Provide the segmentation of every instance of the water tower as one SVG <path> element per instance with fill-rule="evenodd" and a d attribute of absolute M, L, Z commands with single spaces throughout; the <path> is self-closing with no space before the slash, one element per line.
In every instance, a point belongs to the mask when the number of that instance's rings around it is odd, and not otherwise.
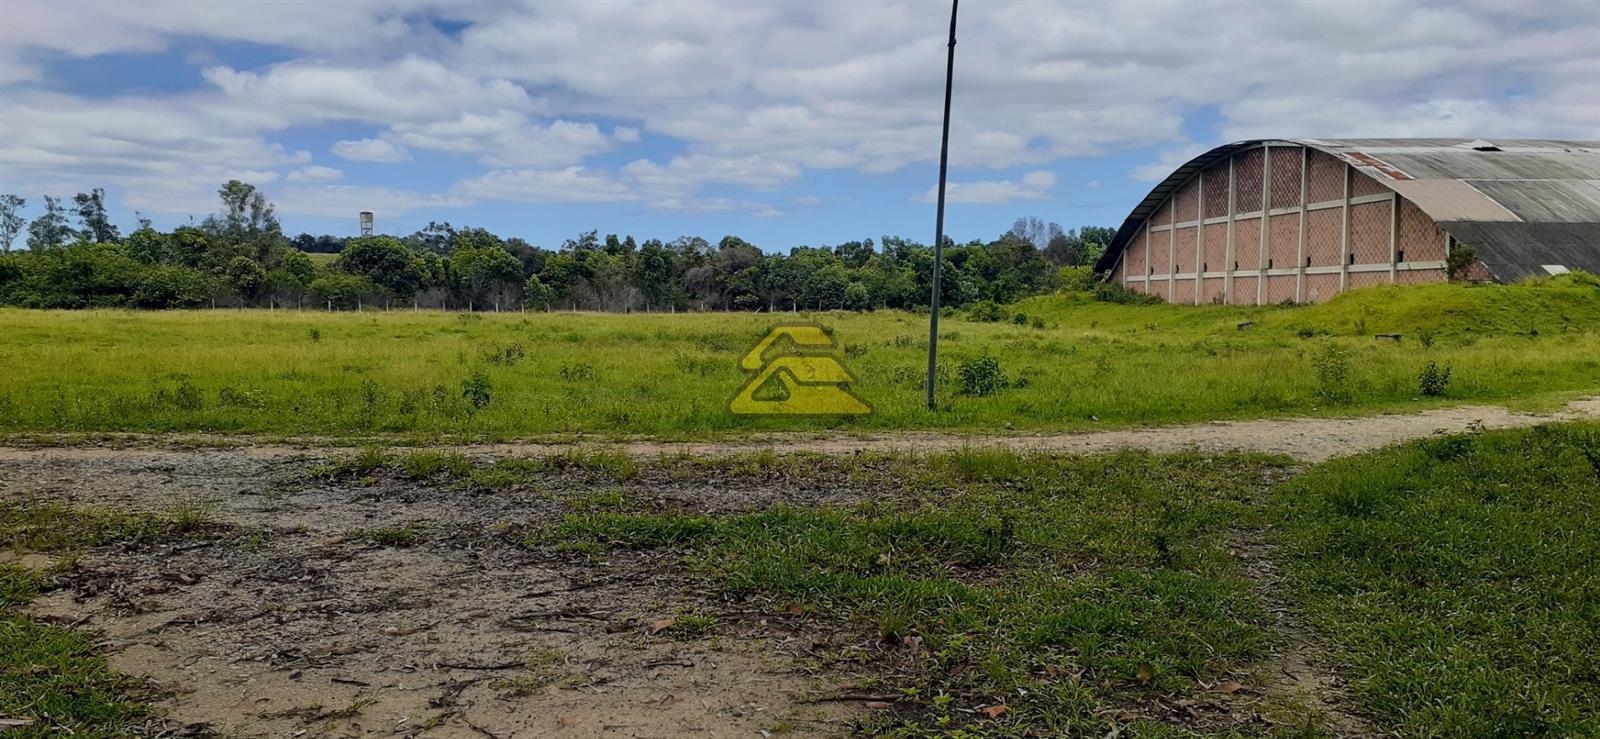
<path fill-rule="evenodd" d="M 371 236 L 373 232 L 374 213 L 370 211 L 362 211 L 359 213 L 360 225 L 360 232 L 362 236 Z"/>

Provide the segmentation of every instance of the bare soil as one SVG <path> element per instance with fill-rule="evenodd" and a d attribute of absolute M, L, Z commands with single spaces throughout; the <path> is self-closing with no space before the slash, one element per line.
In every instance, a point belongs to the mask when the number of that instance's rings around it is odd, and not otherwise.
<path fill-rule="evenodd" d="M 839 672 L 824 682 L 803 670 L 805 655 L 830 639 L 801 617 L 728 605 L 675 572 L 674 561 L 556 560 L 514 545 L 521 529 L 556 508 L 549 495 L 533 490 L 479 494 L 424 484 L 329 485 L 305 480 L 303 463 L 259 457 L 242 450 L 132 451 L 109 458 L 87 458 L 57 449 L 36 451 L 29 462 L 13 456 L 0 463 L 0 494 L 153 512 L 198 503 L 212 507 L 214 520 L 239 528 L 222 539 L 100 549 L 85 555 L 63 585 L 29 607 L 39 617 L 96 631 L 114 669 L 148 679 L 171 695 L 160 711 L 190 733 L 244 736 L 569 736 L 596 737 L 755 736 L 775 729 L 801 735 L 847 734 L 856 703 L 811 700 L 839 693 Z M 351 535 L 352 530 L 417 524 L 418 540 L 409 547 L 381 547 Z M 710 633 L 679 637 L 662 623 L 685 614 L 716 617 Z"/>

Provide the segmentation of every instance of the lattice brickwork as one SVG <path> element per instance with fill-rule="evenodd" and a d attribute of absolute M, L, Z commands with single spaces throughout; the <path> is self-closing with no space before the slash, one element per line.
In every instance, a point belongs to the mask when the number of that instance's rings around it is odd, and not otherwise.
<path fill-rule="evenodd" d="M 1224 300 L 1226 287 L 1224 278 L 1219 277 L 1204 279 L 1202 287 L 1203 291 L 1201 302 L 1203 304 L 1221 304 Z"/>
<path fill-rule="evenodd" d="M 1263 148 L 1252 148 L 1234 156 L 1235 213 L 1252 212 L 1261 210 L 1263 173 Z"/>
<path fill-rule="evenodd" d="M 1234 220 L 1234 260 L 1237 264 L 1237 269 L 1244 270 L 1254 270 L 1260 268 L 1260 218 Z"/>
<path fill-rule="evenodd" d="M 1131 275 L 1141 276 L 1148 273 L 1144 238 L 1135 238 L 1126 251 L 1125 260 L 1128 271 Z"/>
<path fill-rule="evenodd" d="M 1321 151 L 1311 151 L 1307 179 L 1308 199 L 1310 203 L 1316 203 L 1342 199 L 1343 195 L 1345 163 L 1340 160 Z"/>
<path fill-rule="evenodd" d="M 1272 276 L 1268 278 L 1265 299 L 1266 303 L 1274 304 L 1296 300 L 1297 278 L 1293 276 Z"/>
<path fill-rule="evenodd" d="M 1270 208 L 1296 207 L 1300 205 L 1301 187 L 1302 151 L 1301 147 L 1274 147 L 1271 154 Z"/>
<path fill-rule="evenodd" d="M 1227 224 L 1212 224 L 1204 226 L 1204 246 L 1202 256 L 1202 271 L 1224 271 L 1228 268 L 1227 255 Z"/>
<path fill-rule="evenodd" d="M 1169 272 L 1170 262 L 1171 241 L 1172 235 L 1168 232 L 1151 233 L 1149 248 L 1148 261 L 1149 266 L 1153 268 L 1155 274 L 1165 274 Z"/>
<path fill-rule="evenodd" d="M 1446 281 L 1446 271 L 1442 269 L 1432 269 L 1428 270 L 1404 270 L 1397 273 L 1397 283 L 1403 285 L 1442 282 Z M 1410 257 L 1408 252 L 1408 260 Z"/>
<path fill-rule="evenodd" d="M 1331 299 L 1339 291 L 1340 277 L 1336 274 L 1305 275 L 1306 285 L 1306 294 L 1303 302 L 1317 303 Z"/>
<path fill-rule="evenodd" d="M 1390 283 L 1389 274 L 1386 270 L 1381 272 L 1353 272 L 1349 274 L 1346 289 L 1349 290 Z"/>
<path fill-rule="evenodd" d="M 1256 303 L 1258 278 L 1251 276 L 1249 277 L 1235 277 L 1233 284 L 1233 290 L 1230 302 L 1236 305 L 1252 305 Z"/>
<path fill-rule="evenodd" d="M 1268 228 L 1270 268 L 1289 268 L 1298 266 L 1303 261 L 1299 256 L 1299 238 L 1300 218 L 1298 214 L 1273 216 L 1269 219 Z"/>
<path fill-rule="evenodd" d="M 1434 221 L 1408 200 L 1400 198 L 1400 214 L 1397 248 L 1405 253 L 1402 261 L 1432 261 L 1445 259 L 1444 233 Z"/>
<path fill-rule="evenodd" d="M 1192 179 L 1178 191 L 1174 201 L 1174 217 L 1177 222 L 1186 222 L 1196 220 L 1197 216 L 1198 192 L 1198 179 Z"/>
<path fill-rule="evenodd" d="M 1194 304 L 1195 290 L 1195 280 L 1186 280 L 1179 279 L 1173 284 L 1172 296 L 1167 302 L 1178 304 Z"/>
<path fill-rule="evenodd" d="M 1150 225 L 1166 225 L 1171 223 L 1172 213 L 1172 202 L 1170 198 L 1160 205 L 1153 216 L 1150 221 Z"/>
<path fill-rule="evenodd" d="M 1175 244 L 1173 268 L 1173 272 L 1193 272 L 1198 266 L 1196 259 L 1196 227 L 1176 229 L 1175 234 Z"/>
<path fill-rule="evenodd" d="M 1386 193 L 1390 191 L 1388 187 L 1359 171 L 1351 173 L 1351 197 L 1356 197 Z"/>
<path fill-rule="evenodd" d="M 1229 178 L 1227 161 L 1225 160 L 1205 171 L 1203 187 L 1203 195 L 1205 202 L 1205 217 L 1210 218 L 1224 216 L 1228 214 L 1228 198 Z"/>
<path fill-rule="evenodd" d="M 1168 300 L 1168 281 L 1164 279 L 1151 282 L 1149 289 L 1150 294 L 1156 295 L 1163 300 Z"/>
<path fill-rule="evenodd" d="M 1363 264 L 1390 263 L 1391 204 L 1387 202 L 1357 204 L 1350 208 L 1350 250 L 1354 257 L 1354 264 Z"/>
<path fill-rule="evenodd" d="M 1127 285 L 1127 272 L 1126 268 L 1127 260 L 1127 255 L 1125 254 L 1124 258 L 1118 262 L 1113 274 L 1113 281 L 1120 284 Z"/>
<path fill-rule="evenodd" d="M 1342 222 L 1340 209 L 1330 209 L 1307 212 L 1306 255 L 1310 261 L 1310 266 L 1336 266 L 1340 264 L 1341 256 Z"/>

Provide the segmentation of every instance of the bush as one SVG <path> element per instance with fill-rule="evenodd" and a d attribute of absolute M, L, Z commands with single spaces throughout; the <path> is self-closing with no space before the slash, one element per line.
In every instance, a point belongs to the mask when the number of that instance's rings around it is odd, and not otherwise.
<path fill-rule="evenodd" d="M 491 401 L 491 385 L 486 370 L 479 369 L 472 372 L 468 379 L 462 383 L 462 396 L 474 410 L 480 410 L 488 406 Z"/>
<path fill-rule="evenodd" d="M 1094 296 L 1097 301 L 1114 303 L 1126 305 L 1155 305 L 1163 302 L 1158 296 L 1137 292 L 1117 283 L 1109 282 L 1101 282 L 1094 288 Z"/>
<path fill-rule="evenodd" d="M 968 317 L 971 321 L 992 323 L 1006 320 L 1008 313 L 1004 307 L 993 301 L 987 300 L 975 302 L 968 310 Z"/>
<path fill-rule="evenodd" d="M 992 395 L 1008 386 L 1007 378 L 998 360 L 986 355 L 965 360 L 958 366 L 958 375 L 960 383 L 960 395 L 979 397 Z"/>
<path fill-rule="evenodd" d="M 1318 382 L 1317 395 L 1329 403 L 1348 403 L 1354 398 L 1349 386 L 1350 365 L 1349 352 L 1336 345 L 1329 345 L 1313 357 L 1312 361 L 1316 371 Z"/>
<path fill-rule="evenodd" d="M 149 269 L 134 289 L 131 300 L 134 306 L 142 308 L 165 309 L 198 308 L 206 304 L 217 289 L 216 281 L 198 270 L 173 266 L 163 266 Z"/>
<path fill-rule="evenodd" d="M 1072 292 L 1090 292 L 1095 290 L 1096 286 L 1095 275 L 1091 266 L 1068 266 L 1059 268 L 1057 275 L 1062 290 Z"/>
<path fill-rule="evenodd" d="M 1451 369 L 1448 365 L 1441 370 L 1435 362 L 1430 360 L 1419 373 L 1419 390 L 1422 396 L 1436 397 L 1444 395 L 1450 381 Z"/>

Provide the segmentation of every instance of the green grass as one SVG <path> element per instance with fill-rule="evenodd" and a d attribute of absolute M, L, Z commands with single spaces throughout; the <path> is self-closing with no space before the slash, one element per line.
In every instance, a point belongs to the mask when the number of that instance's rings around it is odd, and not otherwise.
<path fill-rule="evenodd" d="M 1076 294 L 1032 298 L 1013 307 L 1043 321 L 1044 328 L 950 318 L 942 323 L 943 400 L 937 413 L 922 408 L 926 317 L 903 312 L 828 313 L 809 316 L 831 328 L 859 381 L 853 389 L 876 407 L 871 416 L 843 420 L 732 416 L 725 407 L 747 377 L 736 362 L 775 322 L 805 319 L 808 315 L 700 314 L 654 315 L 245 312 L 0 311 L 0 365 L 9 368 L 0 395 L 0 433 L 171 432 L 440 438 L 465 436 L 495 438 L 586 433 L 713 437 L 767 430 L 847 429 L 1057 430 L 1285 415 L 1371 413 L 1466 402 L 1498 402 L 1546 406 L 1600 387 L 1600 288 L 1555 279 L 1542 284 L 1474 288 L 1442 285 L 1354 290 L 1326 304 L 1305 307 L 1131 306 L 1092 302 Z M 982 397 L 956 394 L 960 365 L 986 355 L 997 359 L 1011 385 Z M 1330 394 L 1314 363 L 1332 345 L 1347 354 L 1348 376 Z M 1419 397 L 1418 373 L 1431 361 L 1452 371 L 1442 397 Z M 1399 344 L 1373 341 L 1376 333 L 1403 333 Z"/>
<path fill-rule="evenodd" d="M 1581 424 L 1440 438 L 1323 465 L 1286 486 L 1276 508 L 1283 525 L 1285 571 L 1295 581 L 1308 616 L 1345 665 L 1355 697 L 1380 727 L 1410 736 L 1600 736 L 1600 477 L 1600 424 Z"/>
<path fill-rule="evenodd" d="M 1270 647 L 1261 609 L 1226 545 L 1231 529 L 1261 525 L 1264 472 L 1282 463 L 1275 459 L 1244 455 L 1213 457 L 1128 453 L 1085 458 L 984 449 L 926 456 L 865 455 L 827 459 L 798 455 L 822 481 L 842 474 L 852 483 L 885 491 L 867 504 L 812 509 L 781 506 L 748 514 L 715 516 L 657 511 L 577 510 L 529 540 L 530 546 L 572 551 L 666 549 L 681 552 L 683 564 L 735 595 L 755 598 L 780 614 L 793 607 L 855 625 L 883 642 L 906 644 L 919 639 L 925 662 L 900 667 L 906 676 L 887 685 L 924 703 L 941 693 L 956 695 L 967 710 L 1005 699 L 1015 712 L 990 727 L 1020 732 L 1025 726 L 1052 734 L 1104 733 L 1109 726 L 1099 712 L 1131 697 L 1197 693 L 1199 684 L 1255 663 Z M 744 469 L 742 459 L 693 462 L 696 468 Z M 848 650 L 833 657 L 846 663 L 869 657 Z"/>
<path fill-rule="evenodd" d="M 90 633 L 38 623 L 17 610 L 38 594 L 47 574 L 12 565 L 0 564 L 0 717 L 31 719 L 32 725 L 10 730 L 8 737 L 82 736 L 97 737 L 126 736 L 148 713 L 144 703 L 146 691 L 138 681 L 114 673 L 94 651 Z M 136 514 L 26 500 L 0 502 L 0 548 L 64 554 L 115 542 L 136 544 L 200 530 L 207 524 L 204 509 L 184 505 L 167 514 Z"/>

